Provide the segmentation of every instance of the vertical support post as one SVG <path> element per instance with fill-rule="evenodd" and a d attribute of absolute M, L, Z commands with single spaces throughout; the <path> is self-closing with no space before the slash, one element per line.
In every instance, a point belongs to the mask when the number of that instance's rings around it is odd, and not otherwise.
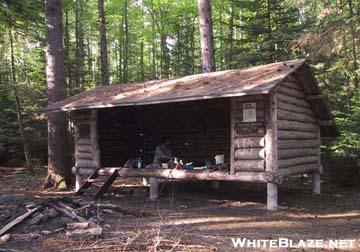
<path fill-rule="evenodd" d="M 266 168 L 266 172 L 273 173 L 278 170 L 278 140 L 277 117 L 277 93 L 276 88 L 269 93 L 268 97 L 265 97 L 266 101 L 266 128 L 265 141 L 266 163 L 265 161 Z M 278 185 L 272 182 L 267 182 L 267 209 L 275 212 L 278 208 Z"/>
<path fill-rule="evenodd" d="M 317 195 L 320 195 L 321 191 L 321 184 L 320 173 L 318 171 L 314 171 L 316 172 L 313 172 L 312 176 L 313 188 L 313 193 Z"/>
<path fill-rule="evenodd" d="M 323 170 L 321 160 L 321 140 L 320 131 L 320 127 L 318 127 L 317 133 L 318 143 L 319 141 L 318 152 L 318 170 L 313 172 L 312 176 L 313 188 L 313 193 L 317 195 L 319 195 L 321 192 L 321 178 L 320 174 L 322 174 Z"/>
<path fill-rule="evenodd" d="M 76 192 L 78 192 L 82 184 L 82 178 L 80 174 L 79 173 L 78 168 L 76 171 L 75 177 L 76 179 L 75 184 L 75 188 Z"/>
<path fill-rule="evenodd" d="M 158 197 L 158 179 L 153 177 L 150 177 L 150 201 L 153 201 L 157 199 Z"/>
<path fill-rule="evenodd" d="M 80 175 L 79 168 L 79 153 L 78 148 L 80 136 L 79 129 L 76 119 L 74 121 L 74 140 L 75 158 L 75 186 L 76 192 L 80 189 L 82 182 L 82 176 Z"/>
<path fill-rule="evenodd" d="M 234 165 L 233 166 L 234 160 L 235 151 L 234 146 L 235 134 L 234 130 L 235 124 L 235 110 L 236 102 L 235 97 L 231 97 L 230 100 L 230 163 L 230 174 L 233 175 L 235 174 Z"/>
<path fill-rule="evenodd" d="M 91 110 L 90 123 L 90 133 L 92 150 L 93 160 L 93 166 L 94 170 L 99 168 L 101 167 L 100 152 L 98 140 L 98 110 L 94 109 Z"/>

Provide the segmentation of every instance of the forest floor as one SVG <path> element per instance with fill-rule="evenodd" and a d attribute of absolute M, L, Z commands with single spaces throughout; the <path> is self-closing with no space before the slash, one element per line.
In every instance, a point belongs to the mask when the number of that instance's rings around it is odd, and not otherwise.
<path fill-rule="evenodd" d="M 102 237 L 67 237 L 64 231 L 48 235 L 39 235 L 29 238 L 26 234 L 59 228 L 65 223 L 59 221 L 50 221 L 31 226 L 28 219 L 9 231 L 10 235 L 17 238 L 0 245 L 0 251 L 81 251 L 140 251 L 144 250 L 203 251 L 242 251 L 247 249 L 234 248 L 231 238 L 268 239 L 287 238 L 297 242 L 301 239 L 360 239 L 360 187 L 338 188 L 323 186 L 323 192 L 321 196 L 312 195 L 307 177 L 302 184 L 299 179 L 287 181 L 280 188 L 279 202 L 280 206 L 277 212 L 266 211 L 266 191 L 264 186 L 250 184 L 220 184 L 220 190 L 214 192 L 208 183 L 165 183 L 161 187 L 162 195 L 156 203 L 148 201 L 148 189 L 141 186 L 141 180 L 119 178 L 109 194 L 99 202 L 116 204 L 126 209 L 148 213 L 152 216 L 139 217 L 113 212 L 101 216 L 103 232 Z M 34 176 L 27 175 L 23 169 L 0 167 L 0 214 L 10 210 L 14 217 L 25 212 L 24 204 L 41 200 L 46 198 L 73 194 L 74 190 L 62 192 L 40 189 L 46 173 L 38 171 Z M 0 228 L 10 221 L 0 221 Z"/>

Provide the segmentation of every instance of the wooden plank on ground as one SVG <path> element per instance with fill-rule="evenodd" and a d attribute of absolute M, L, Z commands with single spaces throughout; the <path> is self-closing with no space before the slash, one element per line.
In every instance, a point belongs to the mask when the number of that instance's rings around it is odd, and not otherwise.
<path fill-rule="evenodd" d="M 84 190 L 88 189 L 91 185 L 93 182 L 90 181 L 99 177 L 99 175 L 98 170 L 100 169 L 97 169 L 92 172 L 92 173 L 85 182 L 79 189 L 75 194 L 75 196 L 78 196 L 84 194 Z"/>
<path fill-rule="evenodd" d="M 103 185 L 99 190 L 94 197 L 94 199 L 97 199 L 101 197 L 110 187 L 116 179 L 118 176 L 118 174 L 119 170 L 117 170 L 113 171 L 113 172 L 109 178 Z"/>
<path fill-rule="evenodd" d="M 35 208 L 31 210 L 30 210 L 24 214 L 17 217 L 17 218 L 10 222 L 6 225 L 0 230 L 0 237 L 12 228 L 23 221 L 30 216 L 42 208 L 42 206 L 40 206 Z"/>

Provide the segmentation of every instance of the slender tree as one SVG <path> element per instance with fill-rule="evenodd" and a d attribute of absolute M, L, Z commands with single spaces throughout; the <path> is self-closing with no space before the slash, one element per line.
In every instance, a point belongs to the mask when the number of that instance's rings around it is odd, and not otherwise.
<path fill-rule="evenodd" d="M 141 41 L 140 48 L 140 73 L 141 81 L 144 81 L 145 79 L 144 61 L 144 43 L 145 42 Z"/>
<path fill-rule="evenodd" d="M 151 51 L 152 55 L 152 64 L 151 69 L 152 75 L 152 79 L 156 79 L 157 77 L 157 69 L 156 64 L 157 66 L 156 55 L 156 32 L 155 21 L 154 9 L 152 0 L 150 0 L 151 12 L 150 11 L 151 17 L 151 22 L 152 40 L 152 47 Z"/>
<path fill-rule="evenodd" d="M 359 81 L 357 75 L 358 68 L 357 59 L 357 39 L 355 38 L 358 38 L 354 22 L 355 16 L 354 11 L 353 4 L 352 0 L 348 0 L 349 11 L 349 15 L 350 21 L 349 23 L 351 35 L 352 45 L 351 47 L 353 59 L 353 63 L 354 83 L 354 87 L 357 89 L 359 86 Z"/>
<path fill-rule="evenodd" d="M 214 36 L 213 35 L 212 24 L 211 5 L 210 0 L 198 0 L 199 21 L 200 29 L 200 36 L 201 52 L 202 72 L 212 72 L 216 70 L 215 61 Z"/>
<path fill-rule="evenodd" d="M 10 16 L 8 12 L 7 14 L 8 28 L 10 45 L 11 65 L 12 80 L 15 99 L 15 103 L 17 118 L 19 126 L 20 134 L 22 142 L 26 165 L 30 172 L 33 172 L 33 169 L 31 161 L 29 149 L 29 145 L 26 139 L 23 124 L 23 120 L 21 107 L 19 95 L 17 85 L 15 66 L 14 51 L 13 44 L 12 25 L 12 21 Z"/>
<path fill-rule="evenodd" d="M 228 26 L 228 32 L 227 45 L 228 47 L 226 53 L 226 65 L 227 69 L 231 69 L 232 68 L 233 52 L 234 38 L 233 40 L 234 22 L 234 7 L 231 7 L 230 14 L 230 18 Z"/>
<path fill-rule="evenodd" d="M 65 73 L 67 84 L 71 89 L 72 85 L 72 69 L 70 55 L 70 41 L 69 14 L 69 7 L 66 7 L 64 11 L 65 16 L 64 32 L 64 47 L 65 67 Z"/>
<path fill-rule="evenodd" d="M 122 17 L 120 22 L 121 26 L 119 28 L 119 34 L 117 37 L 118 43 L 117 51 L 118 49 L 118 56 L 117 73 L 117 79 L 119 83 L 122 83 L 123 77 L 122 75 L 123 71 L 122 67 L 123 53 L 123 34 L 124 18 Z"/>
<path fill-rule="evenodd" d="M 76 9 L 76 23 L 75 21 L 76 29 L 76 67 L 75 65 L 76 73 L 76 86 L 79 88 L 83 89 L 84 87 L 84 68 L 85 46 L 84 41 L 83 20 L 83 16 L 84 6 L 83 0 L 77 0 L 76 3 L 77 4 Z"/>
<path fill-rule="evenodd" d="M 127 83 L 128 81 L 128 74 L 129 56 L 129 33 L 128 14 L 128 1 L 126 0 L 124 3 L 124 50 L 123 69 L 123 83 Z"/>
<path fill-rule="evenodd" d="M 104 0 L 98 0 L 98 17 L 99 25 L 100 45 L 100 51 L 101 71 L 101 85 L 109 85 L 110 83 L 109 77 L 108 62 L 107 48 L 106 29 L 105 11 L 104 8 Z"/>
<path fill-rule="evenodd" d="M 64 76 L 64 62 L 63 35 L 61 1 L 62 0 L 46 0 L 45 5 L 46 44 L 46 76 L 47 86 L 48 104 L 50 105 L 65 98 L 65 92 L 66 82 Z M 58 186 L 60 182 L 64 181 L 68 183 L 71 175 L 68 139 L 68 132 L 67 128 L 68 124 L 66 116 L 63 112 L 57 113 L 48 113 L 48 175 L 45 183 L 45 187 Z"/>

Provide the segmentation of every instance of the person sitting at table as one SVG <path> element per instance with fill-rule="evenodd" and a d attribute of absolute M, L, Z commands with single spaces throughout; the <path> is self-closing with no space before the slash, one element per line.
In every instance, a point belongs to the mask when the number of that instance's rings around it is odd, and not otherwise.
<path fill-rule="evenodd" d="M 155 164 L 159 164 L 161 167 L 162 163 L 168 163 L 173 160 L 173 157 L 172 152 L 170 148 L 170 143 L 171 145 L 170 138 L 168 137 L 163 137 L 161 140 L 160 145 L 157 146 L 155 150 L 154 161 Z"/>

